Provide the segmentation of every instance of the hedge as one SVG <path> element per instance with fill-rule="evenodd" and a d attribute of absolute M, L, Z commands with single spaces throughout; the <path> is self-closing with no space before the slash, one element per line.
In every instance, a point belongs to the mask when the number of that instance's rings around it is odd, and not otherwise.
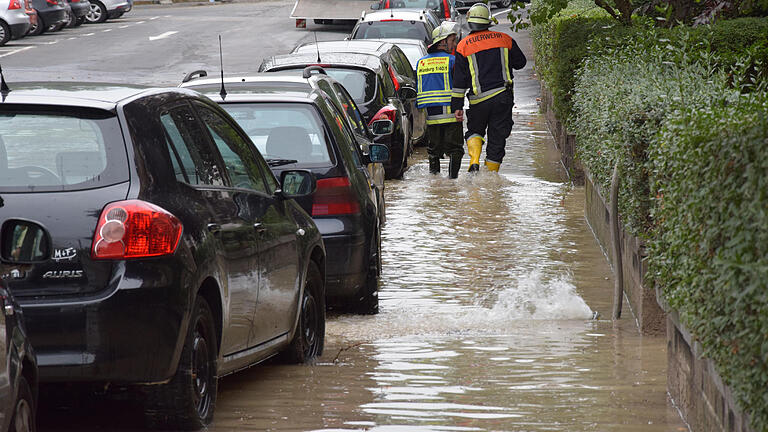
<path fill-rule="evenodd" d="M 651 191 L 654 196 L 653 217 L 655 223 L 649 243 L 649 272 L 662 288 L 666 299 L 680 314 L 683 321 L 705 348 L 705 355 L 714 361 L 721 376 L 731 388 L 741 407 L 750 413 L 755 430 L 768 431 L 768 94 L 761 92 L 741 98 L 735 103 L 720 101 L 709 106 L 684 107 L 664 123 L 655 146 L 651 148 Z"/>

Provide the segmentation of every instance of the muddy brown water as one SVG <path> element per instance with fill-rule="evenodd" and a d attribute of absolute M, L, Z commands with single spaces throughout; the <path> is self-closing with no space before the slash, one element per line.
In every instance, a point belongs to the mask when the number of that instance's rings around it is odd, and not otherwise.
<path fill-rule="evenodd" d="M 443 161 L 443 177 L 428 175 L 424 148 L 417 149 L 404 179 L 386 183 L 388 221 L 383 230 L 383 273 L 380 292 L 381 312 L 375 316 L 336 315 L 328 318 L 325 354 L 312 365 L 265 364 L 221 379 L 215 419 L 210 431 L 352 431 L 688 431 L 666 392 L 665 338 L 640 336 L 626 302 L 624 318 L 615 323 L 603 318 L 610 316 L 613 281 L 609 265 L 584 219 L 584 189 L 570 185 L 536 102 L 538 85 L 529 66 L 516 77 L 517 102 L 514 131 L 507 143 L 507 154 L 499 176 L 483 172 L 472 178 L 463 171 L 455 182 L 444 177 L 448 161 Z M 113 400 L 74 411 L 65 408 L 41 413 L 42 430 L 140 430 L 137 408 Z"/>

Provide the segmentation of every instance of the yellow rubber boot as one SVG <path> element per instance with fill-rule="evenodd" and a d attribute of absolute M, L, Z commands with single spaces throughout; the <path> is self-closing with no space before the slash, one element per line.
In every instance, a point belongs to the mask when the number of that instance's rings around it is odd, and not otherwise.
<path fill-rule="evenodd" d="M 487 166 L 488 171 L 494 172 L 498 172 L 500 167 L 500 163 L 489 161 L 486 160 L 485 163 L 486 168 Z"/>
<path fill-rule="evenodd" d="M 470 161 L 469 172 L 475 172 L 479 171 L 479 166 L 480 158 L 482 150 L 482 146 L 484 142 L 483 138 L 479 136 L 473 136 L 467 140 L 468 153 L 470 157 Z"/>

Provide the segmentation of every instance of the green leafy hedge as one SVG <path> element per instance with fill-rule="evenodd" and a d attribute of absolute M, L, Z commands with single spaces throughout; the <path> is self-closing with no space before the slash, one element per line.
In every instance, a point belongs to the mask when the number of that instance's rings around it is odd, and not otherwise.
<path fill-rule="evenodd" d="M 653 218 L 656 222 L 649 240 L 650 273 L 660 285 L 669 304 L 678 310 L 684 323 L 701 342 L 708 357 L 716 362 L 720 374 L 733 391 L 741 406 L 750 413 L 755 430 L 768 431 L 768 94 L 762 92 L 742 97 L 735 102 L 725 98 L 707 106 L 683 106 L 664 123 L 655 146 L 651 148 L 651 190 L 654 195 Z"/>

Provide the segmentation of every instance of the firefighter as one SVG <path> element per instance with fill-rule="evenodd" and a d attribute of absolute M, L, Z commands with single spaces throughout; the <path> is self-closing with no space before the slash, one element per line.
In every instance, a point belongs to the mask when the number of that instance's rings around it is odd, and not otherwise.
<path fill-rule="evenodd" d="M 485 165 L 489 171 L 498 171 L 505 154 L 505 140 L 510 135 L 513 124 L 512 116 L 513 98 L 513 76 L 512 69 L 522 69 L 526 64 L 526 58 L 513 39 L 508 34 L 488 30 L 492 22 L 497 22 L 491 15 L 490 9 L 485 3 L 479 3 L 472 6 L 467 14 L 467 22 L 471 32 L 457 45 L 453 95 L 451 107 L 458 121 L 464 121 L 464 98 L 466 92 L 470 106 L 467 112 L 467 131 L 465 135 L 470 161 L 469 172 L 478 172 L 484 137 L 487 133 L 487 143 Z"/>
<path fill-rule="evenodd" d="M 455 57 L 450 53 L 454 51 L 456 47 L 457 34 L 453 23 L 445 22 L 433 30 L 433 39 L 428 48 L 428 54 L 420 59 L 417 63 L 418 93 L 417 98 L 417 107 L 426 109 L 429 168 L 431 174 L 438 174 L 440 170 L 440 160 L 444 154 L 449 156 L 449 178 L 457 178 L 464 152 L 463 145 L 463 123 L 457 119 L 451 109 L 451 101 L 453 88 L 452 79 Z"/>

